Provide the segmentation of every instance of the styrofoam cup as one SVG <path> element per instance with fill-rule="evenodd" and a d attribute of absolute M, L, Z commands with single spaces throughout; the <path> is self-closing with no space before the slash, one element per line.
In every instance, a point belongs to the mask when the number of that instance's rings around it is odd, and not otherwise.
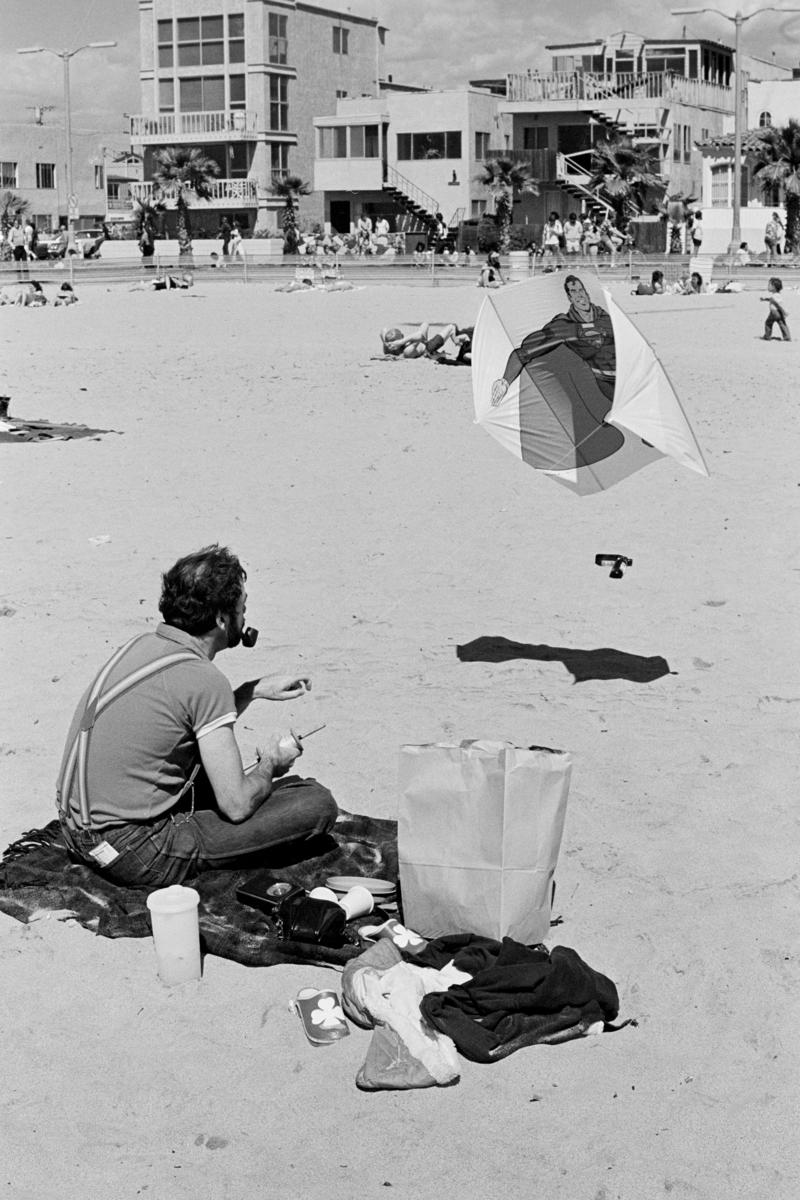
<path fill-rule="evenodd" d="M 308 894 L 310 898 L 328 901 L 334 903 L 338 903 L 338 898 L 335 892 L 330 888 L 323 886 L 319 886 L 310 891 Z"/>
<path fill-rule="evenodd" d="M 345 912 L 348 921 L 372 912 L 374 905 L 374 899 L 372 893 L 362 885 L 356 885 L 337 901 Z"/>
<path fill-rule="evenodd" d="M 170 986 L 187 981 L 201 978 L 201 967 L 198 912 L 199 896 L 195 889 L 176 884 L 151 893 L 146 901 L 150 914 L 158 966 L 158 974 L 165 985 Z"/>

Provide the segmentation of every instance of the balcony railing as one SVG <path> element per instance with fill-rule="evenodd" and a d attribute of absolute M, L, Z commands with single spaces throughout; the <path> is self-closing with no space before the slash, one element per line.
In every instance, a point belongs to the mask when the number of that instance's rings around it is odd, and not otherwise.
<path fill-rule="evenodd" d="M 256 129 L 256 114 L 250 111 L 235 109 L 217 111 L 174 113 L 162 113 L 155 116 L 136 115 L 131 117 L 131 139 L 135 142 L 166 142 L 178 139 L 197 138 L 207 138 L 214 135 L 219 135 L 231 140 L 254 136 Z"/>
<path fill-rule="evenodd" d="M 204 206 L 219 207 L 232 205 L 255 206 L 258 202 L 256 181 L 249 179 L 215 179 L 209 183 L 210 199 L 201 201 L 191 192 L 187 192 L 187 200 L 190 207 Z M 130 184 L 133 201 L 150 201 L 154 199 L 155 184 L 151 181 Z M 167 208 L 175 208 L 178 190 L 172 185 L 158 190 L 158 199 L 164 203 Z"/>
<path fill-rule="evenodd" d="M 671 72 L 627 73 L 606 74 L 576 71 L 543 75 L 511 74 L 507 76 L 507 100 L 511 102 L 576 101 L 590 103 L 623 100 L 657 100 L 733 112 L 735 89 L 701 80 L 684 78 Z"/>

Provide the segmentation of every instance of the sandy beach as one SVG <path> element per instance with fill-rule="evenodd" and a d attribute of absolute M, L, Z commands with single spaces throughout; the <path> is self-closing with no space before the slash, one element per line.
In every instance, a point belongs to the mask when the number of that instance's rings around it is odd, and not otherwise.
<path fill-rule="evenodd" d="M 69 718 L 87 680 L 117 644 L 156 622 L 160 572 L 185 552 L 217 540 L 239 553 L 248 570 L 248 620 L 262 631 L 257 648 L 228 651 L 218 662 L 233 684 L 281 668 L 308 670 L 314 690 L 299 704 L 251 706 L 239 732 L 245 758 L 263 732 L 298 721 L 325 725 L 300 760 L 349 811 L 395 817 L 399 745 L 491 736 L 570 750 L 574 761 L 551 942 L 572 947 L 619 986 L 622 1016 L 639 1022 L 617 1034 L 521 1051 L 489 1068 L 464 1061 L 460 1084 L 449 1089 L 363 1095 L 353 1084 L 371 1035 L 358 1029 L 337 1046 L 312 1050 L 288 1004 L 301 986 L 338 986 L 335 971 L 314 966 L 249 967 L 207 956 L 202 982 L 168 990 L 159 983 L 150 939 L 108 941 L 50 913 L 26 926 L 0 913 L 4 1086 L 1 1178 L 12 1200 L 178 1200 L 552 1197 L 556 1200 L 794 1200 L 800 1183 L 796 1135 L 798 1054 L 797 861 L 798 686 L 796 388 L 800 379 L 796 343 L 763 343 L 760 295 L 632 297 L 625 282 L 612 289 L 662 357 L 709 464 L 708 480 L 664 459 L 599 496 L 581 499 L 514 459 L 474 424 L 469 371 L 422 361 L 380 361 L 380 327 L 413 320 L 473 322 L 483 297 L 471 279 L 460 287 L 365 286 L 349 293 L 276 294 L 268 284 L 198 281 L 190 293 L 130 294 L 125 284 L 87 284 L 72 308 L 3 309 L 4 380 L 13 416 L 85 423 L 109 431 L 99 440 L 0 446 L 0 492 L 4 505 L 0 647 L 6 683 L 2 697 L 0 846 L 54 817 L 54 783 Z M 622 679 L 576 681 L 561 662 L 460 663 L 455 648 L 483 635 L 585 651 L 605 647 L 668 660 L 670 673 L 648 684 Z M 593 563 L 596 552 L 622 553 L 634 561 L 620 581 Z M 787 285 L 789 320 L 800 333 L 800 303 Z"/>

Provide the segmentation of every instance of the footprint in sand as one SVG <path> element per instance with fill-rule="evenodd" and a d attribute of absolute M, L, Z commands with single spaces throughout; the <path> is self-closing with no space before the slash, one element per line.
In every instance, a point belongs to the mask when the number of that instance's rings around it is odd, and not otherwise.
<path fill-rule="evenodd" d="M 195 1140 L 195 1146 L 204 1146 L 209 1150 L 214 1150 L 226 1147 L 228 1144 L 228 1140 L 220 1136 L 214 1135 L 207 1138 L 201 1133 Z"/>

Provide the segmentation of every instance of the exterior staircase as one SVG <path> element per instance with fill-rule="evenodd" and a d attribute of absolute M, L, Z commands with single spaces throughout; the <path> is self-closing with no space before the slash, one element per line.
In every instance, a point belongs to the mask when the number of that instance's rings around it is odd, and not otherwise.
<path fill-rule="evenodd" d="M 570 155 L 558 153 L 556 157 L 556 175 L 559 186 L 569 195 L 581 202 L 586 201 L 590 209 L 595 208 L 601 208 L 613 219 L 614 211 L 612 206 L 589 186 L 591 176 L 579 159 L 581 154 L 592 153 L 588 151 L 574 155 Z"/>
<path fill-rule="evenodd" d="M 437 225 L 437 214 L 440 210 L 438 201 L 432 196 L 425 192 L 391 166 L 386 166 L 386 177 L 382 185 L 384 193 L 390 196 L 402 214 L 397 221 L 398 230 L 409 235 L 417 234 L 428 239 L 435 237 Z M 448 245 L 452 239 L 448 238 Z"/>

